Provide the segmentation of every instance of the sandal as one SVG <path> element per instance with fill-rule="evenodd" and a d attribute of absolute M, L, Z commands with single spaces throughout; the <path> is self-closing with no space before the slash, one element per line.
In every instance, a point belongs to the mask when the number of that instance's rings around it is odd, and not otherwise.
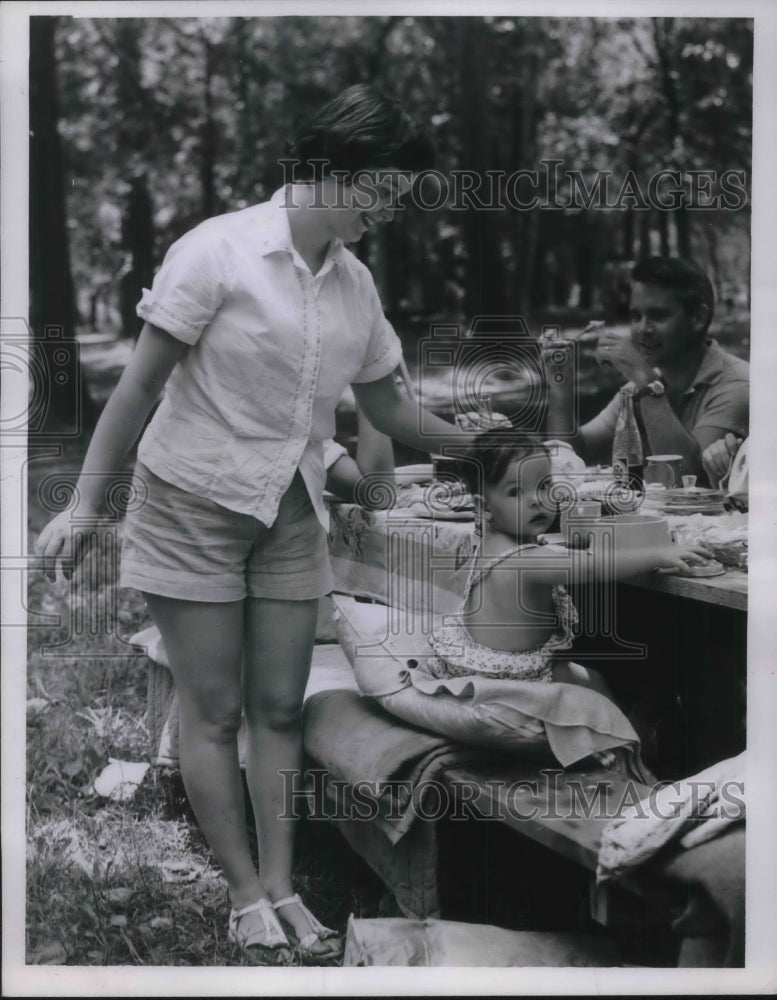
<path fill-rule="evenodd" d="M 245 955 L 260 964 L 288 964 L 292 957 L 289 940 L 283 931 L 270 899 L 260 898 L 257 902 L 238 909 L 232 908 L 229 915 L 228 940 L 239 947 Z"/>
<path fill-rule="evenodd" d="M 341 935 L 336 931 L 322 925 L 303 903 L 298 893 L 272 903 L 273 908 L 277 910 L 287 905 L 296 904 L 299 908 L 311 927 L 311 931 L 300 939 L 288 920 L 284 921 L 287 930 L 288 940 L 299 949 L 301 955 L 309 958 L 320 959 L 334 958 L 341 954 L 343 947 Z M 325 943 L 331 940 L 329 947 L 319 951 L 314 948 L 317 942 Z"/>

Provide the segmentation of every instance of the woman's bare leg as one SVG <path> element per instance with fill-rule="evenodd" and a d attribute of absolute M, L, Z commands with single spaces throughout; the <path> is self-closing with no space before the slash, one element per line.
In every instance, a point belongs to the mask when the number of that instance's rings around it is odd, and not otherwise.
<path fill-rule="evenodd" d="M 294 894 L 291 879 L 295 825 L 293 818 L 280 818 L 286 809 L 286 791 L 288 779 L 278 772 L 292 770 L 300 772 L 302 764 L 302 702 L 309 674 L 316 627 L 318 600 L 288 601 L 248 598 L 246 602 L 246 654 L 244 668 L 244 708 L 248 725 L 247 779 L 258 829 L 261 879 L 271 897 L 277 900 Z M 294 928 L 301 939 L 312 930 L 298 906 L 283 907 L 281 914 Z"/>
<path fill-rule="evenodd" d="M 244 631 L 244 602 L 214 603 L 192 602 L 145 594 L 151 615 L 162 635 L 178 693 L 180 718 L 179 749 L 182 775 L 188 796 L 200 827 L 227 881 L 232 905 L 237 908 L 249 905 L 267 894 L 259 878 L 250 852 L 244 804 L 244 796 L 237 749 L 237 734 L 241 717 L 241 671 Z"/>

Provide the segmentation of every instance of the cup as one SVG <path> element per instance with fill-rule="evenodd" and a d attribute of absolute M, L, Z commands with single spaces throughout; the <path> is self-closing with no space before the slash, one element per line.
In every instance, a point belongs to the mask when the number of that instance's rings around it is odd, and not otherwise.
<path fill-rule="evenodd" d="M 672 542 L 667 519 L 653 515 L 631 514 L 621 514 L 612 516 L 604 516 L 585 526 L 583 530 L 587 542 L 592 543 L 595 548 L 607 544 L 613 546 L 615 551 L 640 550 L 666 547 Z"/>
<path fill-rule="evenodd" d="M 682 484 L 684 489 L 692 489 L 696 487 L 697 477 L 696 475 L 682 475 Z"/>
<path fill-rule="evenodd" d="M 669 489 L 679 486 L 681 482 L 683 461 L 681 455 L 654 455 L 646 457 L 643 473 L 644 484 L 659 484 Z"/>
<path fill-rule="evenodd" d="M 435 480 L 449 481 L 453 479 L 460 479 L 461 464 L 459 459 L 451 455 L 440 455 L 432 454 L 433 476 Z"/>
<path fill-rule="evenodd" d="M 565 534 L 568 547 L 582 547 L 587 537 L 584 527 L 594 522 L 602 513 L 602 503 L 594 501 L 579 501 L 566 508 L 562 509 L 560 513 L 559 528 L 560 532 Z"/>

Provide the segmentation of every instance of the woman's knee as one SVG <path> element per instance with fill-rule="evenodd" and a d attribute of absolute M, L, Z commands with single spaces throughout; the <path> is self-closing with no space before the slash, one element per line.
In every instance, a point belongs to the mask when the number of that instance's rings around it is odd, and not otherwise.
<path fill-rule="evenodd" d="M 249 725 L 258 725 L 279 732 L 291 732 L 300 729 L 302 725 L 302 700 L 267 697 L 258 700 L 253 706 L 246 704 L 246 715 Z"/>
<path fill-rule="evenodd" d="M 181 699 L 180 707 L 181 725 L 191 733 L 196 734 L 196 738 L 210 742 L 227 743 L 235 739 L 241 724 L 242 708 L 240 700 L 213 696 L 208 698 L 195 700 Z"/>

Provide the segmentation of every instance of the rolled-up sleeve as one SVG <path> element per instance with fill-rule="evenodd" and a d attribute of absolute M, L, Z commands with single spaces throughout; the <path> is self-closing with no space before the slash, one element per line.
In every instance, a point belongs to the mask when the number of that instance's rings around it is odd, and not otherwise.
<path fill-rule="evenodd" d="M 164 330 L 176 338 L 190 345 L 196 342 L 219 308 L 227 291 L 229 269 L 225 255 L 227 251 L 219 241 L 209 239 L 205 226 L 201 226 L 184 236 L 171 246 L 153 282 L 151 290 L 145 289 L 136 311 L 140 318 Z"/>
<path fill-rule="evenodd" d="M 323 459 L 325 471 L 329 469 L 342 457 L 348 455 L 347 449 L 333 439 L 326 439 L 323 443 Z"/>
<path fill-rule="evenodd" d="M 394 329 L 384 315 L 378 294 L 370 277 L 366 291 L 366 305 L 371 318 L 370 332 L 362 366 L 352 382 L 361 383 L 375 381 L 382 378 L 396 369 L 402 359 L 402 345 Z"/>

